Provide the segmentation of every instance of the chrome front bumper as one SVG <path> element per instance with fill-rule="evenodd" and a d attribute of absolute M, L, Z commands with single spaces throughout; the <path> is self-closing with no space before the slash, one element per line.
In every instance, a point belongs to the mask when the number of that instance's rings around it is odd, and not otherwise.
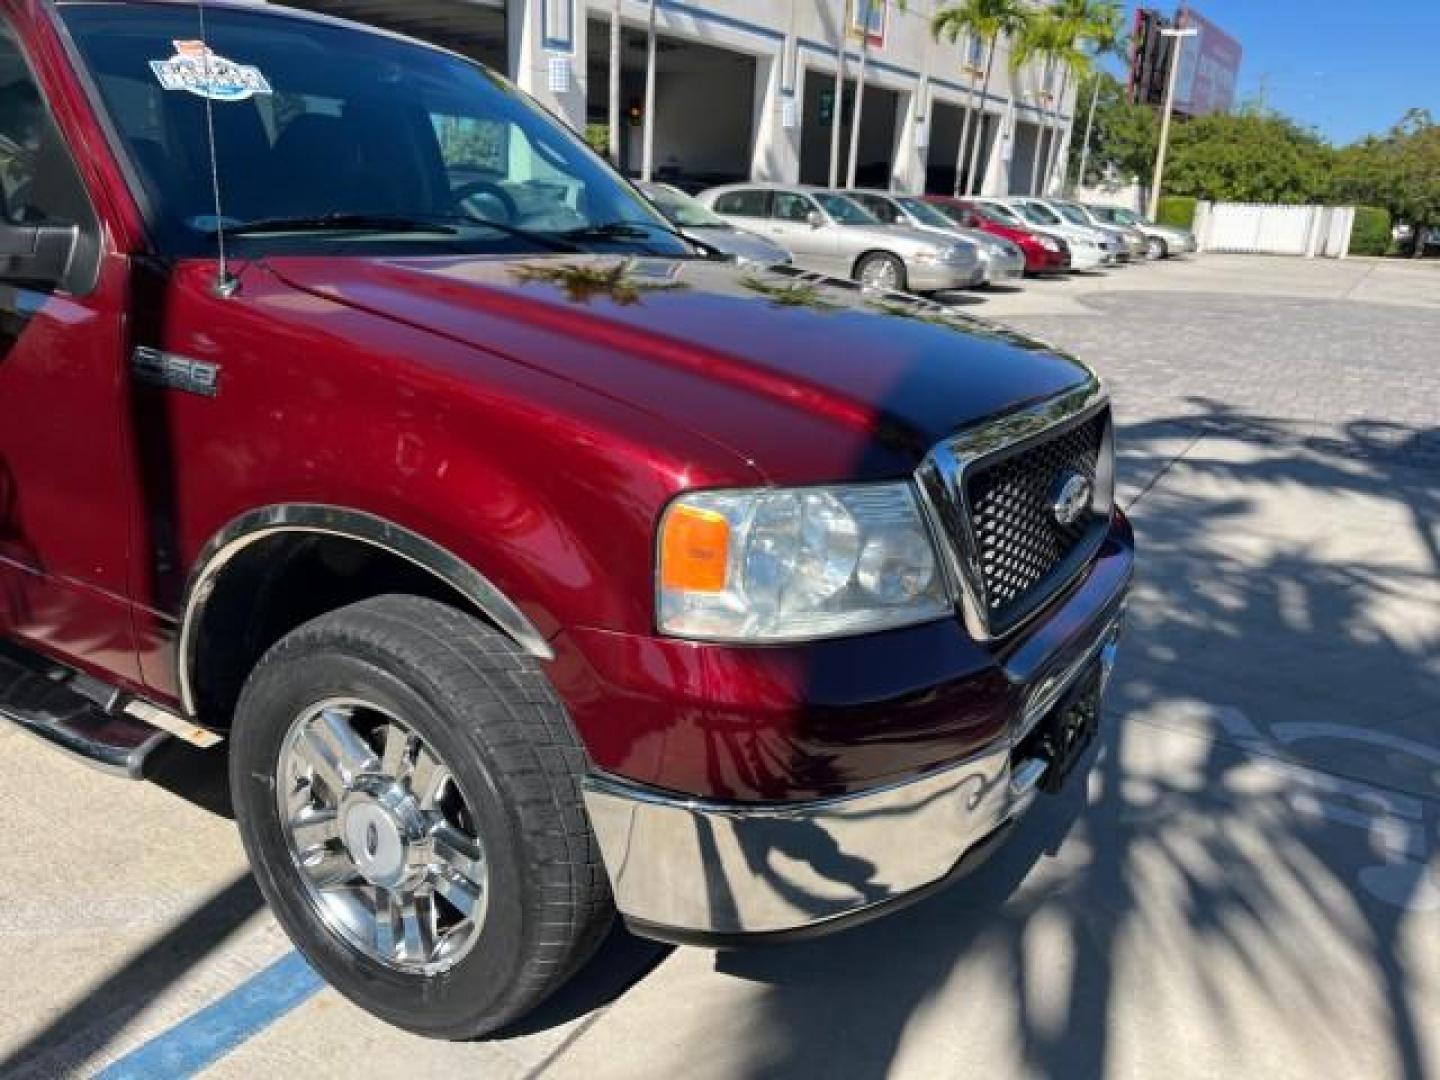
<path fill-rule="evenodd" d="M 1057 705 L 1098 657 L 1103 688 L 1114 665 L 1122 614 L 1110 617 L 1077 659 L 1035 683 L 1009 736 L 960 763 L 910 781 L 836 798 L 784 804 L 735 804 L 692 799 L 637 786 L 609 776 L 590 776 L 583 785 L 587 810 L 610 877 L 617 905 L 634 932 L 664 940 L 707 944 L 747 936 L 824 932 L 948 878 L 967 857 L 1030 809 L 1048 766 L 1037 758 L 1013 761 L 1015 746 L 1046 712 Z"/>
<path fill-rule="evenodd" d="M 991 285 L 1009 283 L 1023 278 L 1025 267 L 1024 256 L 994 255 L 984 261 L 983 283 Z"/>
<path fill-rule="evenodd" d="M 963 264 L 954 264 L 942 261 L 932 262 L 921 262 L 907 258 L 907 283 L 909 291 L 913 293 L 939 292 L 964 288 L 977 283 L 983 274 L 983 268 L 978 260 Z"/>

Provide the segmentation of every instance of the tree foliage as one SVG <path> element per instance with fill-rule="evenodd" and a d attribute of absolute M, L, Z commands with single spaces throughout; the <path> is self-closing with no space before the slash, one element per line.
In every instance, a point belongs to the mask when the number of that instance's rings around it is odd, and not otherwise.
<path fill-rule="evenodd" d="M 1428 110 L 1413 109 L 1383 137 L 1373 137 L 1337 151 L 1334 160 L 1333 194 L 1337 200 L 1374 205 L 1388 210 L 1393 217 L 1420 227 L 1440 225 L 1440 128 Z"/>
<path fill-rule="evenodd" d="M 1339 148 L 1329 145 L 1319 134 L 1274 111 L 1247 105 L 1234 113 L 1178 120 L 1172 125 L 1164 185 L 1166 193 L 1218 201 L 1350 204 L 1385 208 L 1396 220 L 1440 226 L 1440 126 L 1427 110 L 1413 109 L 1388 133 Z M 1105 176 L 1149 182 L 1158 145 L 1159 118 L 1155 109 L 1130 103 L 1124 86 L 1109 74 L 1100 71 L 1087 79 L 1080 92 L 1081 100 L 1099 84 L 1099 95 L 1085 184 Z M 1083 150 L 1077 140 L 1071 157 L 1077 160 Z"/>
<path fill-rule="evenodd" d="M 1213 200 L 1265 203 L 1302 203 L 1326 200 L 1331 186 L 1332 151 L 1318 134 L 1277 113 L 1253 109 L 1234 114 L 1215 114 L 1172 125 L 1171 146 L 1165 177 L 1165 192 Z"/>
<path fill-rule="evenodd" d="M 1127 181 L 1133 178 L 1146 179 L 1152 170 L 1158 145 L 1159 123 L 1154 109 L 1130 103 L 1124 86 L 1110 74 L 1100 71 L 1089 76 L 1081 85 L 1077 100 L 1089 102 L 1098 81 L 1099 93 L 1084 184 L 1094 183 L 1097 178 L 1109 175 Z M 1082 139 L 1072 140 L 1072 166 L 1078 171 L 1078 160 L 1083 152 Z"/>

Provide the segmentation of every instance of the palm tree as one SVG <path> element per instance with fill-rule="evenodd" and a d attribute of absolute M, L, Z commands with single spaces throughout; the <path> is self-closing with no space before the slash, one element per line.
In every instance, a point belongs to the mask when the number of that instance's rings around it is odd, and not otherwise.
<path fill-rule="evenodd" d="M 856 183 L 858 143 L 862 117 L 870 41 L 869 30 L 873 6 L 886 0 L 854 0 L 858 5 L 859 24 L 861 28 L 861 49 L 851 122 L 846 177 L 846 188 L 854 188 Z M 847 24 L 844 28 L 842 39 L 849 34 L 851 27 Z"/>
<path fill-rule="evenodd" d="M 859 132 L 862 118 L 870 40 L 869 28 L 872 14 L 876 8 L 889 0 L 851 0 L 859 5 L 858 20 L 861 29 L 861 52 L 851 124 L 846 187 L 854 188 L 856 184 L 856 175 Z M 892 0 L 899 11 L 906 10 L 907 0 Z M 850 29 L 847 24 L 842 35 L 842 44 Z"/>
<path fill-rule="evenodd" d="M 641 179 L 646 182 L 652 181 L 654 149 L 656 75 L 657 71 L 657 0 L 649 0 L 647 27 L 647 58 L 642 143 L 642 158 Z"/>
<path fill-rule="evenodd" d="M 979 40 L 970 35 L 967 39 L 967 47 L 962 53 L 965 57 L 965 61 L 962 65 L 962 71 L 966 78 L 968 90 L 967 103 L 963 111 L 963 123 L 957 151 L 953 191 L 956 196 L 961 195 L 965 176 L 965 168 L 972 118 L 978 113 L 983 114 L 983 100 L 976 91 L 975 78 L 981 71 L 972 61 L 974 43 Z M 983 120 L 980 131 L 983 135 Z"/>
<path fill-rule="evenodd" d="M 851 0 L 842 0 L 840 24 L 837 28 L 835 67 L 835 76 L 832 107 L 829 176 L 828 186 L 832 189 L 839 187 L 839 150 L 843 101 L 845 63 L 851 17 Z"/>
<path fill-rule="evenodd" d="M 962 35 L 971 34 L 986 43 L 981 108 L 985 99 L 989 97 L 992 70 L 997 43 L 1002 35 L 1017 36 L 1029 21 L 1030 13 L 1019 0 L 960 0 L 935 12 L 931 22 L 931 34 L 938 40 L 942 38 L 954 42 Z M 972 150 L 969 173 L 965 185 L 967 195 L 977 193 L 979 186 L 978 170 L 980 146 L 984 139 L 983 112 L 982 119 Z M 959 191 L 959 173 L 964 170 L 957 168 L 957 195 Z"/>
<path fill-rule="evenodd" d="M 1092 64 L 1097 66 L 1100 59 L 1106 56 L 1123 56 L 1128 39 L 1124 31 L 1124 11 L 1118 0 L 1095 0 L 1092 6 L 1086 34 L 1092 49 Z M 1088 163 L 1094 119 L 1098 104 L 1100 81 L 1098 77 L 1094 81 L 1094 87 L 1089 107 L 1076 184 L 1083 184 Z"/>
<path fill-rule="evenodd" d="M 1039 185 L 1042 162 L 1046 156 L 1047 100 L 1053 100 L 1050 90 L 1055 69 L 1068 48 L 1073 46 L 1074 34 L 1070 23 L 1055 6 L 1034 13 L 1018 36 L 1009 58 L 1012 76 L 1026 65 L 1038 62 L 1041 66 L 1039 121 L 1036 126 L 1035 144 L 1031 159 L 1031 173 L 1027 190 L 1033 195 L 1041 194 Z"/>
<path fill-rule="evenodd" d="M 621 6 L 621 0 L 613 0 L 610 24 L 609 55 L 610 64 L 608 94 L 608 148 L 612 164 L 618 169 L 625 169 L 621 158 L 620 106 L 621 90 L 621 50 L 623 28 Z"/>
<path fill-rule="evenodd" d="M 1082 49 L 1100 15 L 1097 11 L 1105 5 L 1098 0 L 1057 0 L 1052 10 L 1055 23 L 1051 45 L 1053 63 L 1061 72 L 1061 84 L 1053 106 L 1054 122 L 1038 193 L 1044 195 L 1052 187 L 1055 165 L 1060 161 L 1061 113 L 1073 74 L 1079 81 L 1091 69 L 1092 57 Z"/>

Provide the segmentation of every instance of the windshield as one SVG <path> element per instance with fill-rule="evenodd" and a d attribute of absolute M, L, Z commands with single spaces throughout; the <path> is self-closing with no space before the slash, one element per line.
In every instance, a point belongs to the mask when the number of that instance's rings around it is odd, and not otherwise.
<path fill-rule="evenodd" d="M 731 229 L 731 225 L 696 200 L 667 185 L 643 183 L 639 185 L 642 192 L 659 211 L 671 222 L 680 227 Z"/>
<path fill-rule="evenodd" d="M 831 194 L 816 192 L 813 197 L 835 221 L 843 224 L 866 225 L 879 224 L 878 220 L 858 204 L 847 198 Z"/>
<path fill-rule="evenodd" d="M 925 225 L 938 228 L 953 229 L 956 224 L 935 206 L 922 200 L 914 198 L 901 198 L 896 200 L 918 221 Z"/>
<path fill-rule="evenodd" d="M 59 8 L 142 185 L 154 242 L 166 254 L 213 254 L 217 223 L 206 138 L 208 97 L 213 115 L 225 228 L 249 227 L 236 243 L 280 252 L 321 249 L 341 253 L 400 248 L 444 253 L 579 250 L 641 250 L 674 255 L 689 251 L 658 215 L 581 142 L 501 78 L 456 55 L 381 35 L 287 15 L 218 7 L 207 12 L 209 51 L 201 42 L 195 6 L 82 4 Z"/>
<path fill-rule="evenodd" d="M 1006 205 L 987 203 L 980 208 L 985 212 L 990 214 L 1008 224 L 1019 225 L 1025 224 L 1024 220 L 1013 210 Z"/>
<path fill-rule="evenodd" d="M 1048 208 L 1038 204 L 1030 203 L 1022 203 L 1019 207 L 1020 212 L 1030 221 L 1036 224 L 1046 225 L 1063 224 L 1062 220 Z"/>
<path fill-rule="evenodd" d="M 1066 219 L 1075 224 L 1083 226 L 1087 226 L 1092 224 L 1083 211 L 1071 205 L 1061 203 L 1059 204 L 1053 204 Z"/>

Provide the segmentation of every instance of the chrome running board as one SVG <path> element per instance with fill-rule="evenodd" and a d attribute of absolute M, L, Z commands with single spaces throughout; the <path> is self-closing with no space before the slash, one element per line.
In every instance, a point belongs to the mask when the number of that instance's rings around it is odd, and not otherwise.
<path fill-rule="evenodd" d="M 169 733 L 124 711 L 116 712 L 96 702 L 95 680 L 8 646 L 0 650 L 0 715 L 32 735 L 94 767 L 111 774 L 130 779 L 143 779 L 146 758 L 169 739 Z M 118 691 L 112 700 L 118 702 Z"/>

